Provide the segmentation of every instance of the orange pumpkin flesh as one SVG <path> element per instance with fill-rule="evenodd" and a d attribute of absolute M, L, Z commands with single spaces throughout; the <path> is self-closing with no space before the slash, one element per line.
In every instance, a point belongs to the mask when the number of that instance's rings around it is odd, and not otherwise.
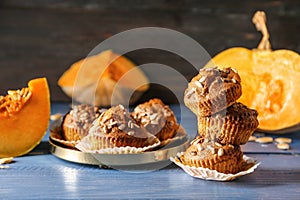
<path fill-rule="evenodd" d="M 242 85 L 243 93 L 239 101 L 258 111 L 259 129 L 263 130 L 272 131 L 278 130 L 293 126 L 300 122 L 300 116 L 299 118 L 300 108 L 299 102 L 300 96 L 300 57 L 298 53 L 288 50 L 279 50 L 273 51 L 269 49 L 270 45 L 266 41 L 262 41 L 260 48 L 251 50 L 241 47 L 230 48 L 216 55 L 206 66 L 207 67 L 214 65 L 221 67 L 232 67 L 238 70 L 242 80 Z M 262 45 L 268 46 L 267 48 Z"/>
<path fill-rule="evenodd" d="M 141 93 L 145 91 L 149 88 L 149 81 L 141 70 L 137 68 L 135 64 L 123 56 L 118 55 L 109 50 L 102 52 L 99 54 L 81 60 L 75 63 L 62 75 L 58 81 L 58 84 L 67 95 L 82 103 L 94 104 L 98 106 L 109 106 L 111 97 L 116 84 L 118 83 L 122 86 L 117 93 L 120 97 L 124 96 L 121 92 L 129 90 L 135 90 Z M 135 69 L 130 76 L 122 76 L 129 71 L 129 70 Z M 95 99 L 91 99 L 95 94 Z M 120 103 L 123 103 L 121 98 Z M 122 82 L 117 82 L 121 80 Z"/>
<path fill-rule="evenodd" d="M 39 78 L 31 80 L 28 84 L 28 88 L 31 93 L 31 95 L 28 100 L 24 103 L 18 111 L 13 111 L 7 114 L 2 114 L 5 112 L 5 108 L 0 110 L 0 157 L 9 157 L 20 156 L 25 154 L 29 152 L 35 147 L 39 144 L 45 134 L 49 124 L 50 114 L 50 99 L 49 90 L 46 78 Z M 16 100 L 11 102 L 11 104 L 16 104 L 21 103 Z"/>

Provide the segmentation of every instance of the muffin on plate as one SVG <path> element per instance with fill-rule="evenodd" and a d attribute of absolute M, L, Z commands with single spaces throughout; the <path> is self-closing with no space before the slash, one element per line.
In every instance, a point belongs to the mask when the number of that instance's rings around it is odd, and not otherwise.
<path fill-rule="evenodd" d="M 240 171 L 243 163 L 243 154 L 240 147 L 241 146 L 228 144 L 229 145 L 223 145 L 219 143 L 204 139 L 204 138 L 199 136 L 191 142 L 191 145 L 180 157 L 181 162 L 186 165 L 190 166 L 206 168 L 227 174 L 234 174 Z"/>
<path fill-rule="evenodd" d="M 256 110 L 251 109 L 241 103 L 235 103 L 223 111 L 225 112 L 220 112 L 207 117 L 198 116 L 198 132 L 205 138 L 211 140 L 216 141 L 222 144 L 229 144 L 240 145 L 245 144 L 256 129 L 259 123 L 257 118 L 258 114 Z"/>
<path fill-rule="evenodd" d="M 72 107 L 70 111 L 64 116 L 61 126 L 62 134 L 63 138 L 67 141 L 76 141 L 80 140 L 88 134 L 89 129 L 91 126 L 93 122 L 100 114 L 100 110 L 96 107 L 84 104 L 80 104 L 78 105 L 72 105 Z"/>
<path fill-rule="evenodd" d="M 89 131 L 89 133 L 86 137 L 82 139 L 79 146 L 86 148 L 90 151 L 119 147 L 130 147 L 141 148 L 153 145 L 157 143 L 159 144 L 159 140 L 154 136 L 146 131 L 146 129 L 137 124 L 130 114 L 122 105 L 117 105 L 119 106 L 114 106 L 109 109 L 101 114 L 94 122 Z"/>
<path fill-rule="evenodd" d="M 154 135 L 161 141 L 163 141 L 172 138 L 176 135 L 179 125 L 173 112 L 169 107 L 170 106 L 165 105 L 160 99 L 155 98 L 137 106 L 132 113 L 133 118 L 150 133 Z"/>
<path fill-rule="evenodd" d="M 200 70 L 198 75 L 194 77 L 188 85 L 188 87 L 185 91 L 184 98 L 185 105 L 193 112 L 197 115 L 202 116 L 208 116 L 218 112 L 226 108 L 234 103 L 242 94 L 241 81 L 240 77 L 235 69 L 229 68 L 219 69 L 216 67 L 212 68 L 204 68 Z"/>

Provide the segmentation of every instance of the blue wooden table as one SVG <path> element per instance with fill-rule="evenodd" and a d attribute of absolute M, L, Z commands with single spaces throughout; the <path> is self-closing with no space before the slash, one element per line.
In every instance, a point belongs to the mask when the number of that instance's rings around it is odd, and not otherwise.
<path fill-rule="evenodd" d="M 60 159 L 49 153 L 48 133 L 44 138 L 40 145 L 28 155 L 15 158 L 15 162 L 10 164 L 8 169 L 0 169 L 0 199 L 98 199 L 102 198 L 125 199 L 141 198 L 154 199 L 226 199 L 230 198 L 242 199 L 300 199 L 300 133 L 294 132 L 283 136 L 293 138 L 290 151 L 278 150 L 274 144 L 262 145 L 257 143 L 249 142 L 243 147 L 245 154 L 261 161 L 260 166 L 253 173 L 229 182 L 223 182 L 209 181 L 193 178 L 175 165 L 171 164 L 162 169 L 151 171 L 133 171 L 129 172 L 113 169 L 105 169 L 95 166 L 73 163 Z M 196 120 L 193 114 L 183 106 L 172 106 L 172 108 L 191 137 L 194 137 L 196 132 Z M 70 105 L 63 103 L 52 103 L 52 114 L 57 113 L 64 113 L 68 111 Z M 270 135 L 275 138 L 280 135 Z"/>

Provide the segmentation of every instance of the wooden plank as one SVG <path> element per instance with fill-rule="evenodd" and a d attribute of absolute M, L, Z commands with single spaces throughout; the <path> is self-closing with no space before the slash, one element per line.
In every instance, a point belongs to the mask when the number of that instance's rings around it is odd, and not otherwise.
<path fill-rule="evenodd" d="M 50 0 L 45 2 L 36 0 L 28 1 L 13 0 L 9 1 L 3 0 L 0 5 L 0 95 L 8 89 L 23 87 L 30 78 L 45 76 L 49 79 L 52 101 L 70 101 L 70 98 L 66 97 L 57 85 L 57 81 L 60 76 L 72 63 L 85 56 L 99 43 L 109 37 L 120 32 L 137 27 L 152 26 L 164 27 L 179 31 L 191 37 L 201 44 L 212 56 L 224 49 L 234 46 L 244 46 L 250 48 L 256 47 L 261 36 L 255 30 L 251 22 L 251 18 L 254 11 L 260 9 L 267 11 L 272 44 L 274 49 L 285 48 L 300 52 L 298 28 L 299 30 L 299 2 L 290 0 L 282 2 L 265 0 L 257 2 L 249 1 L 238 2 L 231 0 L 223 2 L 215 1 L 197 2 L 199 1 L 178 1 L 172 2 L 156 0 L 147 2 L 134 0 L 126 1 L 119 0 L 99 1 L 92 0 L 88 1 L 79 0 L 73 1 L 62 1 Z M 128 53 L 129 57 L 138 64 L 157 62 L 170 66 L 178 71 L 189 80 L 196 74 L 196 70 L 180 57 L 169 53 L 155 50 L 145 50 Z M 162 98 L 168 103 L 177 103 L 167 88 L 156 86 L 151 87 L 150 91 L 144 95 L 142 99 L 157 96 Z M 166 79 L 165 75 L 159 76 L 160 79 Z M 178 92 L 182 92 L 182 88 L 178 88 Z M 204 63 L 199 63 L 200 67 Z"/>
<path fill-rule="evenodd" d="M 160 170 L 149 172 L 141 172 L 137 173 L 120 171 L 70 163 L 59 159 L 51 155 L 40 155 L 38 156 L 27 156 L 16 158 L 14 163 L 10 164 L 10 168 L 0 170 L 0 190 L 1 198 L 6 199 L 60 199 L 73 198 L 77 199 L 100 198 L 124 198 L 128 199 L 137 198 L 148 198 L 155 199 L 159 198 L 176 199 L 196 198 L 211 199 L 228 198 L 239 199 L 243 198 L 252 199 L 298 199 L 300 193 L 299 189 L 300 171 L 300 161 L 296 156 L 286 155 L 249 155 L 261 161 L 261 164 L 255 172 L 251 174 L 230 182 L 224 182 L 206 181 L 199 179 L 192 178 L 182 170 L 173 165 Z"/>

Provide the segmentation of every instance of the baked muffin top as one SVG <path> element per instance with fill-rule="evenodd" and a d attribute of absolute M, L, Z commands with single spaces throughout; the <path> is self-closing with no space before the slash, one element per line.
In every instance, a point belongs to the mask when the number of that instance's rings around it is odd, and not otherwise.
<path fill-rule="evenodd" d="M 225 115 L 232 117 L 237 121 L 242 120 L 251 120 L 248 122 L 252 122 L 253 120 L 257 121 L 258 112 L 256 110 L 248 108 L 247 106 L 239 102 L 236 102 L 229 107 L 223 112 L 217 113 L 211 116 L 212 117 L 220 118 Z"/>
<path fill-rule="evenodd" d="M 236 70 L 230 67 L 222 69 L 218 69 L 217 67 L 212 67 L 214 68 L 202 68 L 199 72 L 199 74 L 192 79 L 190 83 L 190 87 L 191 85 L 193 89 L 186 93 L 187 96 L 191 95 L 195 89 L 199 95 L 203 96 L 207 96 L 209 93 L 209 96 L 213 96 L 217 95 L 220 91 L 222 91 L 227 88 L 225 87 L 230 87 L 235 84 L 239 84 L 241 83 L 241 79 Z"/>
<path fill-rule="evenodd" d="M 145 127 L 150 133 L 155 135 L 160 132 L 163 128 L 168 129 L 167 131 L 171 131 L 175 128 L 177 131 L 178 126 L 176 118 L 172 110 L 159 99 L 155 98 L 154 98 L 145 103 L 141 104 L 136 107 L 132 113 L 132 115 L 137 121 L 139 123 Z"/>
<path fill-rule="evenodd" d="M 88 134 L 92 133 L 96 135 L 99 134 L 111 135 L 112 136 L 119 135 L 135 137 L 141 138 L 145 138 L 149 137 L 149 133 L 142 127 L 137 124 L 135 120 L 136 119 L 133 119 L 128 111 L 121 105 L 117 105 L 119 106 L 114 106 L 109 109 L 101 114 L 94 122 L 92 127 L 90 129 L 90 133 Z"/>
<path fill-rule="evenodd" d="M 82 128 L 87 130 L 95 119 L 100 115 L 100 110 L 96 107 L 85 104 L 80 104 L 78 105 L 72 105 L 71 109 L 66 115 L 63 123 L 69 124 L 73 124 L 76 127 Z"/>
<path fill-rule="evenodd" d="M 225 145 L 220 144 L 220 143 L 205 139 L 201 136 L 197 136 L 191 143 L 191 146 L 186 150 L 186 154 L 185 155 L 190 157 L 190 158 L 202 160 L 205 159 L 210 159 L 213 157 L 217 157 L 221 158 L 223 156 L 230 155 L 236 151 L 240 151 L 240 147 L 229 144 Z"/>

